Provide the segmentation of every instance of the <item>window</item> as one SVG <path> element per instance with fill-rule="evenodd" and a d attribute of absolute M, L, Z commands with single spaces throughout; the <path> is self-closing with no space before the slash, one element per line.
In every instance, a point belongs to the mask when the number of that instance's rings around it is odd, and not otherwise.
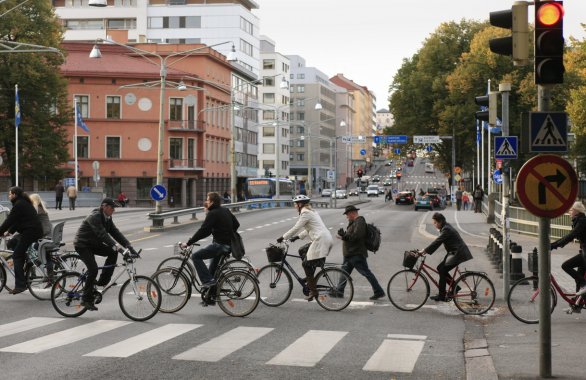
<path fill-rule="evenodd" d="M 75 95 L 74 98 L 76 100 L 81 113 L 82 118 L 88 118 L 89 116 L 89 97 L 86 95 Z"/>
<path fill-rule="evenodd" d="M 263 144 L 263 153 L 266 154 L 274 154 L 275 152 L 275 144 L 271 143 L 267 143 Z"/>
<path fill-rule="evenodd" d="M 137 199 L 150 199 L 150 191 L 151 189 L 154 185 L 154 179 L 152 178 L 137 178 L 136 186 L 137 190 Z"/>
<path fill-rule="evenodd" d="M 275 161 L 273 160 L 263 160 L 263 169 L 274 169 L 275 165 Z"/>
<path fill-rule="evenodd" d="M 121 146 L 121 141 L 120 137 L 108 136 L 106 136 L 106 158 L 120 158 L 121 156 L 120 152 Z"/>
<path fill-rule="evenodd" d="M 266 59 L 264 60 L 263 61 L 263 69 L 267 70 L 268 69 L 274 69 L 275 67 L 275 60 L 273 59 Z"/>
<path fill-rule="evenodd" d="M 251 57 L 253 57 L 253 45 L 244 40 L 241 39 L 240 42 L 240 51 Z"/>
<path fill-rule="evenodd" d="M 107 28 L 110 29 L 121 30 L 125 30 L 136 29 L 136 19 L 111 19 L 107 20 Z"/>
<path fill-rule="evenodd" d="M 241 29 L 242 30 L 251 35 L 253 35 L 253 24 L 249 21 L 241 17 L 240 21 L 240 25 Z"/>
<path fill-rule="evenodd" d="M 170 159 L 174 159 L 181 160 L 183 157 L 182 152 L 183 154 L 183 139 L 181 138 L 170 138 L 169 157 Z"/>
<path fill-rule="evenodd" d="M 299 153 L 297 154 L 296 155 L 296 160 L 299 161 L 304 161 L 304 155 L 303 153 Z"/>
<path fill-rule="evenodd" d="M 170 108 L 169 113 L 169 119 L 175 121 L 179 121 L 183 120 L 182 115 L 182 107 L 183 99 L 181 98 L 170 98 L 169 104 Z"/>
<path fill-rule="evenodd" d="M 187 152 L 188 166 L 191 167 L 195 167 L 196 148 L 195 139 L 189 137 L 188 142 Z"/>
<path fill-rule="evenodd" d="M 274 120 L 275 118 L 275 111 L 273 110 L 263 110 L 263 120 Z"/>
<path fill-rule="evenodd" d="M 303 112 L 297 112 L 297 120 L 304 121 L 305 119 L 305 113 Z"/>
<path fill-rule="evenodd" d="M 185 27 L 188 28 L 201 28 L 201 16 L 186 16 L 185 19 Z"/>
<path fill-rule="evenodd" d="M 77 136 L 77 154 L 78 158 L 89 158 L 89 136 Z"/>
<path fill-rule="evenodd" d="M 297 134 L 301 135 L 304 134 L 304 127 L 298 126 L 297 129 Z"/>
<path fill-rule="evenodd" d="M 104 189 L 107 196 L 116 199 L 117 195 L 121 192 L 121 178 L 117 177 L 109 177 L 105 178 L 105 189 Z"/>
<path fill-rule="evenodd" d="M 303 85 L 298 85 L 297 88 L 297 92 L 300 93 L 304 93 L 305 91 L 305 86 Z"/>
<path fill-rule="evenodd" d="M 304 73 L 298 73 L 297 75 L 297 79 L 305 79 L 305 77 Z"/>
<path fill-rule="evenodd" d="M 274 77 L 264 77 L 263 80 L 263 86 L 268 87 L 274 87 L 275 83 Z"/>
<path fill-rule="evenodd" d="M 266 137 L 271 137 L 275 136 L 275 128 L 273 127 L 264 127 L 263 130 L 263 136 Z"/>
<path fill-rule="evenodd" d="M 273 93 L 267 93 L 263 94 L 263 103 L 268 104 L 274 104 L 275 102 L 275 94 Z"/>
<path fill-rule="evenodd" d="M 120 119 L 121 113 L 121 111 L 120 96 L 107 96 L 106 99 L 106 118 L 111 119 Z"/>

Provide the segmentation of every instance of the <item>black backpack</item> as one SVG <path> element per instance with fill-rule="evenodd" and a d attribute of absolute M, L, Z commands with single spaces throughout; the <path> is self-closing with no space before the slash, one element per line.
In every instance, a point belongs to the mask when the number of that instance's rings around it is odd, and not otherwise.
<path fill-rule="evenodd" d="M 381 234 L 380 229 L 373 224 L 368 222 L 367 226 L 366 237 L 366 249 L 375 253 L 379 250 L 381 241 Z"/>

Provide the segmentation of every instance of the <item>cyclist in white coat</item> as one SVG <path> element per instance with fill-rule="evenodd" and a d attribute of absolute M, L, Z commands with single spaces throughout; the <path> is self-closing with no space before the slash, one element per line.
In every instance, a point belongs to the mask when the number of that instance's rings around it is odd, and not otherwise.
<path fill-rule="evenodd" d="M 299 213 L 299 217 L 295 225 L 281 237 L 276 240 L 280 243 L 285 239 L 293 241 L 309 236 L 311 243 L 302 263 L 306 276 L 307 285 L 310 292 L 305 299 L 311 301 L 318 296 L 314 274 L 317 267 L 322 266 L 333 245 L 333 239 L 331 234 L 316 211 L 309 205 L 310 199 L 304 195 L 298 195 L 293 198 L 294 204 Z"/>

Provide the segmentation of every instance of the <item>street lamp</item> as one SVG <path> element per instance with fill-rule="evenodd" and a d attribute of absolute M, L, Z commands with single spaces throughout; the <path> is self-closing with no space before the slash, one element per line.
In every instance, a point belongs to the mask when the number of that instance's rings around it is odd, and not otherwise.
<path fill-rule="evenodd" d="M 98 39 L 97 42 L 104 42 L 125 48 L 143 57 L 152 63 L 158 64 L 148 57 L 151 56 L 159 59 L 160 75 L 160 97 L 159 120 L 158 142 L 157 165 L 157 177 L 156 181 L 158 185 L 163 185 L 163 155 L 164 137 L 165 121 L 164 117 L 165 103 L 165 92 L 166 86 L 167 68 L 185 58 L 195 52 L 231 42 L 227 41 L 211 45 L 174 53 L 163 56 L 157 53 L 145 50 L 132 46 L 122 44 L 112 40 L 102 39 Z M 90 58 L 101 58 L 101 51 L 96 43 L 90 53 Z M 156 201 L 155 213 L 162 213 L 162 206 L 160 201 Z M 167 63 L 168 59 L 172 58 L 182 56 L 171 63 Z"/>

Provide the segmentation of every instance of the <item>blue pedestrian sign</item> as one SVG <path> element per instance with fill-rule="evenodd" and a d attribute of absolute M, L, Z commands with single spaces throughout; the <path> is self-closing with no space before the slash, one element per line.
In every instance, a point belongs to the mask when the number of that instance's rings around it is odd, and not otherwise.
<path fill-rule="evenodd" d="M 567 128 L 568 120 L 566 112 L 531 112 L 530 123 L 530 133 L 529 140 L 530 152 L 567 152 Z"/>
<path fill-rule="evenodd" d="M 374 136 L 373 140 L 375 144 L 380 144 L 381 142 L 381 136 Z"/>
<path fill-rule="evenodd" d="M 407 142 L 407 136 L 405 135 L 388 135 L 390 136 L 386 136 L 386 143 L 389 144 L 406 144 Z"/>
<path fill-rule="evenodd" d="M 495 183 L 498 184 L 502 184 L 503 180 L 501 171 L 497 169 L 493 174 L 493 178 Z"/>
<path fill-rule="evenodd" d="M 162 185 L 156 185 L 151 188 L 150 193 L 151 198 L 155 201 L 161 201 L 165 199 L 167 195 L 167 191 L 165 187 Z"/>
<path fill-rule="evenodd" d="M 362 156 L 366 155 L 366 150 L 365 149 L 361 149 L 360 152 L 360 153 Z"/>
<path fill-rule="evenodd" d="M 396 148 L 395 147 L 394 152 L 396 155 L 400 155 L 401 151 L 400 148 Z"/>
<path fill-rule="evenodd" d="M 518 159 L 518 140 L 517 136 L 498 136 L 500 137 L 495 137 L 494 144 L 495 149 L 494 154 L 495 159 Z"/>
<path fill-rule="evenodd" d="M 428 152 L 432 152 L 433 149 L 431 145 L 429 145 L 426 147 L 426 151 Z"/>

